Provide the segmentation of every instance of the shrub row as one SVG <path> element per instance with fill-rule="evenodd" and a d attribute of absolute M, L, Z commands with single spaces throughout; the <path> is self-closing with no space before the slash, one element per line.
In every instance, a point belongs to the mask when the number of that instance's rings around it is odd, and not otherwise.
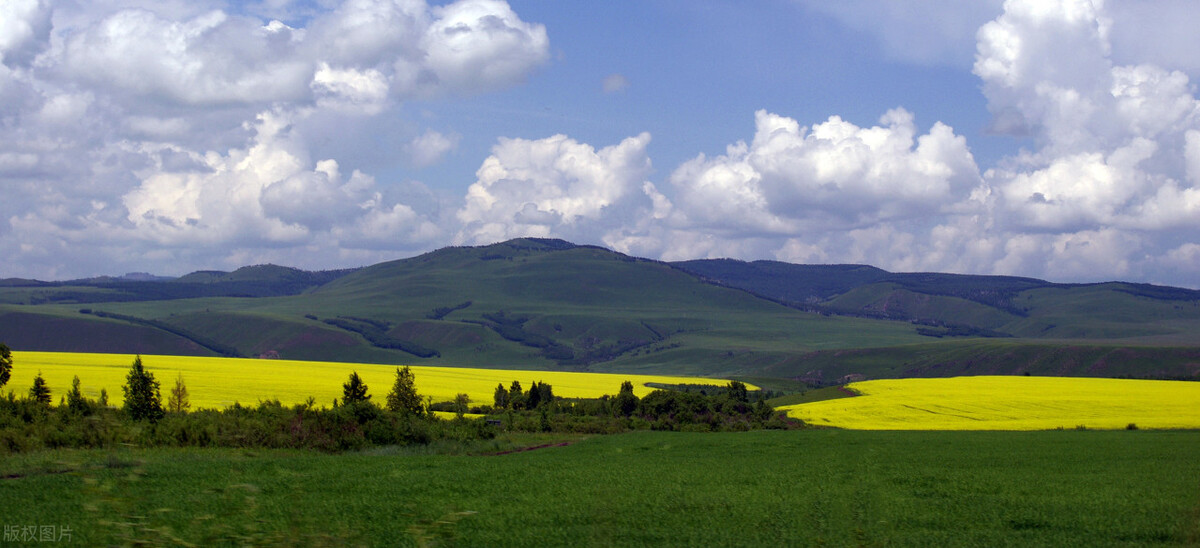
<path fill-rule="evenodd" d="M 387 334 L 386 330 L 389 326 L 385 323 L 374 320 L 369 320 L 358 318 L 341 317 L 324 319 L 324 323 L 361 335 L 372 345 L 381 348 L 399 350 L 423 358 L 438 357 L 442 356 L 438 350 L 426 347 L 415 343 L 394 338 Z"/>
<path fill-rule="evenodd" d="M 540 349 L 545 357 L 563 363 L 571 362 L 575 357 L 575 352 L 571 347 L 561 344 L 549 337 L 526 331 L 523 326 L 529 319 L 523 316 L 509 316 L 502 310 L 493 314 L 485 313 L 481 316 L 487 321 L 475 322 L 490 328 L 505 339 L 527 346 Z"/>
<path fill-rule="evenodd" d="M 304 404 L 287 407 L 276 401 L 262 402 L 256 406 L 234 405 L 223 410 L 203 409 L 191 412 L 167 413 L 156 422 L 131 420 L 120 410 L 108 407 L 94 407 L 88 412 L 80 412 L 65 406 L 47 406 L 25 399 L 16 398 L 10 393 L 7 398 L 0 398 L 0 453 L 64 447 L 79 448 L 102 448 L 122 445 L 186 447 L 241 447 L 314 449 L 324 451 L 343 451 L 383 445 L 426 444 L 436 440 L 473 440 L 494 438 L 496 428 L 484 421 L 461 420 L 445 421 L 411 414 L 391 412 L 369 402 L 361 402 L 330 408 L 317 408 Z"/>
<path fill-rule="evenodd" d="M 226 357 L 242 357 L 242 355 L 236 348 L 194 333 L 181 327 L 157 320 L 141 318 L 133 316 L 84 308 L 78 312 L 85 314 L 91 314 L 98 317 L 115 319 L 127 322 L 150 327 L 168 332 L 192 341 L 201 346 Z"/>
<path fill-rule="evenodd" d="M 440 320 L 445 318 L 449 314 L 455 311 L 465 309 L 472 305 L 472 301 L 466 301 L 452 307 L 438 307 L 426 315 L 426 319 Z"/>

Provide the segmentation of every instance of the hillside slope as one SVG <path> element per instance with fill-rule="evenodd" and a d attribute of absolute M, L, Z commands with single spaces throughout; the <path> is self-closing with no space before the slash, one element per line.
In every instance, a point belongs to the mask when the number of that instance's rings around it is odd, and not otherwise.
<path fill-rule="evenodd" d="M 925 326 L 921 333 L 934 337 L 959 336 L 1010 337 L 1053 339 L 1154 339 L 1182 344 L 1200 344 L 1200 291 L 1178 288 L 1119 282 L 1092 284 L 1061 284 L 1031 278 L 930 273 L 895 273 L 858 265 L 796 265 L 771 261 L 746 262 L 720 259 L 679 262 L 673 265 L 712 282 L 739 289 L 795 307 L 834 314 L 908 321 Z"/>
<path fill-rule="evenodd" d="M 341 361 L 787 378 L 823 385 L 848 378 L 1027 372 L 1086 375 L 1193 378 L 1200 370 L 1200 291 L 1122 283 L 1071 285 L 1024 278 L 941 274 L 897 274 L 862 265 L 792 265 L 777 262 L 697 261 L 669 264 L 558 240 L 527 238 L 478 247 L 453 247 L 351 271 L 313 273 L 270 265 L 248 267 L 229 273 L 203 271 L 170 281 L 95 281 L 90 285 L 12 280 L 0 287 L 0 339 L 16 349 L 258 356 Z"/>

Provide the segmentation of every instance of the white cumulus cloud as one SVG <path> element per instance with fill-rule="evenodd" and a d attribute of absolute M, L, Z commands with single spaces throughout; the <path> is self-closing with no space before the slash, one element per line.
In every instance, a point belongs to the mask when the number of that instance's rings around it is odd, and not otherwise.
<path fill-rule="evenodd" d="M 421 44 L 427 56 L 427 62 L 437 79 L 436 86 L 452 91 L 476 91 L 490 89 L 518 82 L 534 68 L 544 63 L 549 57 L 548 39 L 544 26 L 523 22 L 505 2 L 497 0 L 461 0 L 454 3 L 433 8 L 435 19 L 428 28 Z"/>
<path fill-rule="evenodd" d="M 406 146 L 406 150 L 412 164 L 418 167 L 424 167 L 432 165 L 438 162 L 448 153 L 456 148 L 460 139 L 458 135 L 446 135 L 428 128 L 425 133 L 411 140 Z"/>
<path fill-rule="evenodd" d="M 1145 275 L 1173 251 L 1171 242 L 1195 233 L 1200 224 L 1200 193 L 1195 180 L 1200 106 L 1188 75 L 1150 63 L 1118 64 L 1110 37 L 1119 29 L 1128 34 L 1128 20 L 1113 18 L 1105 3 L 1080 0 L 1039 1 L 1008 0 L 1004 14 L 980 29 L 975 73 L 980 77 L 998 130 L 1019 132 L 1033 137 L 1038 149 L 1010 158 L 984 176 L 995 193 L 995 221 L 1013 233 L 1007 254 L 997 261 L 1003 271 L 1027 267 L 1047 275 L 1079 277 Z M 1185 282 L 1184 275 L 1159 271 L 1154 277 Z M 1106 265 L 1102 253 L 1110 254 Z"/>
<path fill-rule="evenodd" d="M 919 5 L 859 1 L 798 3 L 868 35 L 895 61 L 973 70 L 991 117 L 990 132 L 1018 138 L 1026 148 L 980 170 L 971 151 L 970 135 L 938 121 L 938 114 L 897 107 L 871 122 L 838 115 L 800 121 L 784 111 L 756 111 L 753 134 L 728 136 L 723 154 L 700 154 L 656 174 L 647 132 L 610 144 L 584 143 L 571 126 L 546 131 L 541 139 L 499 138 L 485 159 L 460 158 L 459 145 L 482 138 L 443 120 L 411 120 L 412 104 L 454 100 L 519 84 L 550 62 L 548 31 L 498 0 L 365 0 L 228 2 L 168 0 L 0 0 L 0 252 L 13 259 L 7 275 L 46 277 L 95 275 L 125 263 L 130 270 L 202 268 L 275 259 L 300 266 L 334 267 L 452 243 L 481 244 L 518 236 L 556 236 L 664 259 L 730 256 L 814 262 L 863 262 L 890 269 L 1015 274 L 1074 280 L 1129 278 L 1194 286 L 1200 230 L 1200 48 L 1191 47 L 1199 5 L 1181 0 L 1041 0 L 933 1 Z M 426 187 L 396 172 L 402 168 L 440 172 L 451 156 L 479 166 L 466 193 Z M 615 72 L 599 83 L 606 93 L 627 89 L 628 79 Z M 538 123 L 580 123 L 567 112 L 555 119 L 539 111 Z"/>
<path fill-rule="evenodd" d="M 800 126 L 796 120 L 763 111 L 756 113 L 756 132 L 752 142 L 732 144 L 725 155 L 713 158 L 700 156 L 680 166 L 670 178 L 677 191 L 675 203 L 680 223 L 722 231 L 731 236 L 761 234 L 787 235 L 798 231 L 840 230 L 937 213 L 966 197 L 980 182 L 976 165 L 963 137 L 956 135 L 950 127 L 937 122 L 926 134 L 918 136 L 912 115 L 900 108 L 883 115 L 878 126 L 860 127 L 835 116 L 810 128 Z"/>
<path fill-rule="evenodd" d="M 422 0 L 351 0 L 311 3 L 269 2 L 231 6 L 224 2 L 167 0 L 99 0 L 84 3 L 49 0 L 6 0 L 0 2 L 0 181 L 7 194 L 0 204 L 0 250 L 16 260 L 12 276 L 92 275 L 117 269 L 210 268 L 210 262 L 262 254 L 263 259 L 298 257 L 297 265 L 335 266 L 354 249 L 369 253 L 423 248 L 457 230 L 428 217 L 438 208 L 415 209 L 401 200 L 410 182 L 389 172 L 385 180 L 365 171 L 363 158 L 394 158 L 394 164 L 420 167 L 436 163 L 457 145 L 458 137 L 420 128 L 404 119 L 403 102 L 478 94 L 517 84 L 548 60 L 549 44 L 544 26 L 522 20 L 504 1 L 474 0 L 430 4 Z"/>
<path fill-rule="evenodd" d="M 289 245 L 307 243 L 336 229 L 338 234 L 351 234 L 355 242 L 368 239 L 392 240 L 385 248 L 406 248 L 425 242 L 411 239 L 413 235 L 430 236 L 429 221 L 414 214 L 409 206 L 385 202 L 373 177 L 357 171 L 345 176 L 333 158 L 312 162 L 290 133 L 291 114 L 270 112 L 261 114 L 255 126 L 256 135 L 251 146 L 222 154 L 211 152 L 202 155 L 204 170 L 172 171 L 156 167 L 143 174 L 141 186 L 123 197 L 129 221 L 134 226 L 134 237 L 149 238 L 166 245 L 193 244 L 215 246 Z M 371 228 L 389 231 L 370 235 Z M 357 245 L 338 241 L 337 245 Z"/>
<path fill-rule="evenodd" d="M 314 71 L 312 62 L 295 55 L 300 35 L 284 25 L 264 25 L 258 20 L 230 15 L 218 10 L 183 21 L 168 20 L 144 9 L 127 9 L 116 12 L 66 40 L 59 66 L 66 76 L 97 86 L 108 87 L 114 94 L 124 97 L 149 97 L 172 103 L 201 105 L 229 103 L 263 104 L 275 101 L 294 101 L 304 99 Z"/>
<path fill-rule="evenodd" d="M 636 211 L 653 210 L 652 185 L 646 186 L 651 165 L 646 150 L 651 135 L 644 133 L 600 150 L 562 135 L 537 140 L 501 139 L 476 173 L 477 180 L 468 190 L 463 207 L 456 214 L 463 226 L 455 240 L 461 243 L 488 243 L 518 236 L 547 236 L 552 234 L 592 241 L 600 240 L 606 232 L 627 226 L 639 216 Z"/>
<path fill-rule="evenodd" d="M 981 174 L 964 137 L 938 122 L 921 136 L 911 114 L 900 108 L 886 114 L 875 127 L 862 127 L 835 116 L 807 128 L 790 117 L 759 111 L 753 140 L 733 143 L 722 156 L 698 156 L 672 171 L 662 219 L 613 241 L 619 249 L 673 258 L 729 256 L 750 259 L 768 256 L 791 261 L 868 263 L 890 269 L 1012 274 L 1072 280 L 1138 279 L 1195 286 L 1195 281 L 1181 265 L 1194 264 L 1200 220 L 1200 113 L 1185 51 L 1179 68 L 1138 61 L 1128 36 L 1155 32 L 1123 17 L 1129 4 L 1071 0 L 1008 0 L 994 20 L 978 28 L 974 69 L 993 117 L 993 131 L 1029 138 L 1035 147 L 1004 159 Z M 857 3 L 816 8 L 842 17 L 863 7 Z M 902 32 L 876 29 L 887 43 L 908 40 Z M 1175 14 L 1189 13 L 1189 8 L 1174 4 Z M 1114 46 L 1112 36 L 1127 37 Z"/>
<path fill-rule="evenodd" d="M 0 6 L 0 62 L 11 67 L 28 66 L 39 53 L 48 47 L 51 27 L 52 8 L 47 0 L 5 0 Z"/>

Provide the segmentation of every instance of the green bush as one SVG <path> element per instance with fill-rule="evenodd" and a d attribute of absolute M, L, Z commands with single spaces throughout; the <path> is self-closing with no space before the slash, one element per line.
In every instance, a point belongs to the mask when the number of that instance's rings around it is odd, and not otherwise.
<path fill-rule="evenodd" d="M 489 421 L 459 418 L 447 422 L 425 414 L 385 409 L 369 400 L 363 383 L 346 382 L 348 403 L 325 409 L 314 408 L 313 401 L 287 408 L 276 399 L 249 406 L 236 403 L 222 410 L 204 409 L 163 414 L 154 377 L 137 358 L 131 368 L 126 387 L 126 406 L 118 410 L 83 398 L 77 378 L 61 406 L 51 406 L 34 398 L 0 397 L 0 452 L 7 453 L 49 448 L 99 448 L 130 444 L 138 446 L 287 448 L 344 451 L 376 446 L 425 444 L 441 441 L 460 442 L 492 439 L 499 428 L 513 432 L 550 432 L 602 434 L 644 429 L 699 432 L 745 430 L 761 428 L 784 429 L 805 427 L 803 422 L 787 418 L 760 401 L 750 405 L 722 393 L 710 397 L 700 393 L 656 390 L 642 399 L 605 396 L 597 399 L 563 399 L 554 397 L 549 384 L 536 382 L 524 393 L 516 381 L 508 394 L 518 394 L 532 409 L 496 409 L 485 405 L 472 409 L 492 413 Z M 462 410 L 462 402 L 441 402 L 430 409 Z M 637 401 L 627 417 L 615 404 L 623 401 Z M 624 383 L 620 393 L 632 397 L 632 385 Z"/>
<path fill-rule="evenodd" d="M 13 365 L 13 360 L 11 354 L 11 350 L 6 344 L 0 343 L 0 387 L 3 387 L 9 380 L 11 376 L 11 372 Z"/>

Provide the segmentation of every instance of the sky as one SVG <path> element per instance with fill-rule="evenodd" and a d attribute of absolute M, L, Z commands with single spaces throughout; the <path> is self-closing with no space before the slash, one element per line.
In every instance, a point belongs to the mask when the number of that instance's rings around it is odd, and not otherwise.
<path fill-rule="evenodd" d="M 1132 281 L 1200 288 L 1200 104 L 1194 79 L 1200 78 L 1200 4 L 1186 0 L 759 0 L 620 0 L 584 3 L 537 0 L 0 0 L 0 276 L 56 280 L 139 272 L 163 275 L 272 263 L 313 270 L 364 266 L 452 245 L 482 245 L 521 236 L 554 237 L 660 260 L 730 257 L 815 264 L 860 263 L 900 272 L 928 271 L 1029 276 L 1064 282 Z"/>

